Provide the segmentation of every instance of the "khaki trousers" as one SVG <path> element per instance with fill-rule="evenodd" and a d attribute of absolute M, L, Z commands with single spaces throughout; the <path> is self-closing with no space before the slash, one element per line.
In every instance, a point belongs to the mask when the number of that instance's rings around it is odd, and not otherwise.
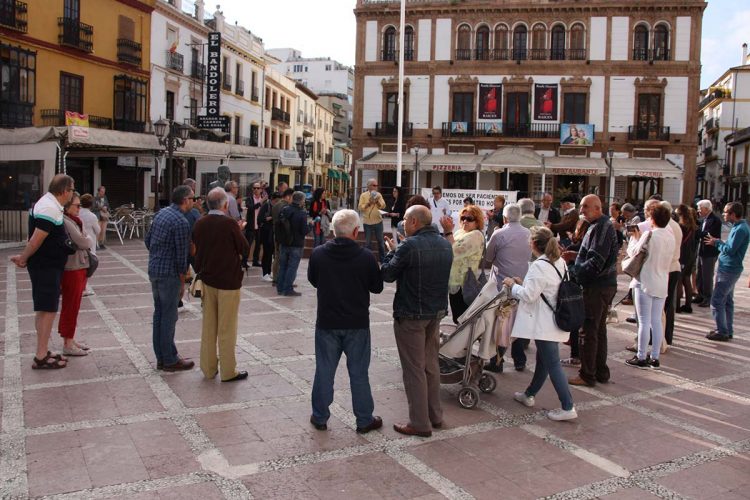
<path fill-rule="evenodd" d="M 272 278 L 275 283 L 278 279 L 279 270 L 280 264 L 280 246 L 278 242 L 274 241 L 274 251 L 272 267 Z"/>
<path fill-rule="evenodd" d="M 238 322 L 238 312 L 240 300 L 240 290 L 223 290 L 211 287 L 204 283 L 202 291 L 203 314 L 200 362 L 201 370 L 206 378 L 213 378 L 217 373 L 220 361 L 220 375 L 222 380 L 228 380 L 237 375 L 235 353 Z"/>
<path fill-rule="evenodd" d="M 439 319 L 427 320 L 416 320 L 394 319 L 394 331 L 403 374 L 403 380 L 409 408 L 409 423 L 411 427 L 420 432 L 432 431 L 432 424 L 440 424 L 443 420 L 439 391 L 440 387 L 440 374 L 438 357 L 439 343 Z"/>

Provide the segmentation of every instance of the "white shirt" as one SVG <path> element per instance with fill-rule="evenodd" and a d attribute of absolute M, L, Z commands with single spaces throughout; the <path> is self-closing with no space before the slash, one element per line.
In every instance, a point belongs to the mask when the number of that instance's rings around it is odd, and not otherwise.
<path fill-rule="evenodd" d="M 97 241 L 101 230 L 97 216 L 88 209 L 86 208 L 80 208 L 79 217 L 82 221 L 84 234 L 88 236 L 93 242 Z M 92 245 L 91 253 L 96 254 L 96 245 Z"/>
<path fill-rule="evenodd" d="M 541 207 L 539 211 L 539 214 L 537 218 L 538 221 L 543 224 L 548 220 L 549 216 L 549 209 L 547 208 Z"/>
<path fill-rule="evenodd" d="M 651 237 L 648 246 L 648 255 L 645 260 L 638 279 L 634 278 L 631 282 L 630 287 L 640 286 L 643 291 L 653 297 L 666 298 L 668 289 L 668 275 L 674 250 L 675 240 L 673 235 L 667 228 L 656 228 L 651 231 L 643 233 L 638 241 L 632 238 L 628 246 L 627 253 L 630 258 L 636 255 L 645 242 L 650 233 Z"/>
<path fill-rule="evenodd" d="M 683 234 L 681 228 L 677 222 L 670 218 L 667 228 L 672 234 L 675 241 L 675 245 L 669 271 L 672 272 L 677 272 L 681 271 L 681 266 L 679 261 Z"/>
<path fill-rule="evenodd" d="M 441 195 L 441 198 L 437 200 L 433 197 L 429 202 L 432 215 L 433 222 L 439 223 L 440 219 L 445 216 L 451 216 L 452 210 L 451 212 L 450 206 L 446 200 Z M 440 232 L 443 233 L 442 224 Z"/>
<path fill-rule="evenodd" d="M 36 202 L 33 208 L 34 217 L 37 218 L 45 219 L 57 226 L 62 225 L 63 223 L 63 207 L 52 193 L 48 192 Z"/>

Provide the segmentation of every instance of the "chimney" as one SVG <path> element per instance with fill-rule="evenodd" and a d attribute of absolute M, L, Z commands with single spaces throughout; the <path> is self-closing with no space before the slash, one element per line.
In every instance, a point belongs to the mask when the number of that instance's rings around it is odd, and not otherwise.
<path fill-rule="evenodd" d="M 204 21 L 205 15 L 205 7 L 204 0 L 196 0 L 195 5 L 195 15 L 197 20 L 202 23 Z"/>
<path fill-rule="evenodd" d="M 223 12 L 219 10 L 221 5 L 217 5 L 217 9 L 215 13 L 213 14 L 215 21 L 215 31 L 223 33 L 224 31 L 224 19 Z"/>
<path fill-rule="evenodd" d="M 741 65 L 744 65 L 748 64 L 748 45 L 747 43 L 743 43 L 742 48 L 742 58 Z"/>

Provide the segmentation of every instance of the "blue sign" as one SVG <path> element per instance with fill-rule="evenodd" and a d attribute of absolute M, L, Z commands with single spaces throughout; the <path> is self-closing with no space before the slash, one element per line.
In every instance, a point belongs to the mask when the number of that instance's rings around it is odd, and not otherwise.
<path fill-rule="evenodd" d="M 592 146 L 594 141 L 594 124 L 560 124 L 561 141 L 560 144 L 565 145 Z"/>

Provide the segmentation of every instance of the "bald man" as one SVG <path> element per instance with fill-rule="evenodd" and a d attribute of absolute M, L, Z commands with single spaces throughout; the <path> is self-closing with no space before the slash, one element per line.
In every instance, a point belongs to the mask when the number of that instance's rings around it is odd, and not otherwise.
<path fill-rule="evenodd" d="M 583 238 L 579 252 L 565 251 L 562 256 L 571 265 L 570 273 L 583 288 L 584 301 L 586 314 L 582 333 L 579 337 L 581 363 L 578 377 L 569 380 L 569 384 L 593 386 L 597 383 L 607 383 L 611 377 L 607 363 L 607 333 L 606 324 L 607 314 L 617 289 L 617 274 L 616 265 L 619 248 L 616 232 L 608 216 L 603 213 L 601 201 L 597 195 L 587 195 L 581 202 L 580 211 L 591 225 Z"/>
<path fill-rule="evenodd" d="M 440 320 L 447 314 L 448 283 L 453 254 L 451 244 L 441 236 L 432 224 L 432 216 L 429 209 L 420 205 L 414 205 L 407 210 L 404 219 L 404 229 L 407 237 L 397 249 L 395 243 L 389 236 L 385 235 L 385 244 L 389 251 L 380 270 L 385 282 L 397 282 L 397 290 L 393 301 L 394 332 L 403 372 L 403 380 L 409 408 L 409 422 L 405 424 L 395 424 L 393 429 L 402 434 L 430 437 L 434 428 L 441 428 L 443 419 L 439 396 L 440 376 L 438 357 Z"/>

